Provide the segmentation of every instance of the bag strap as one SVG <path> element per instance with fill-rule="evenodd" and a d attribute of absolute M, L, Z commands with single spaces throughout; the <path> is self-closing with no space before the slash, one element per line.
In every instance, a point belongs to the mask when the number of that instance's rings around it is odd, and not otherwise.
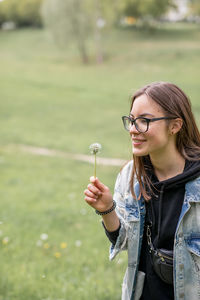
<path fill-rule="evenodd" d="M 146 202 L 146 224 L 151 226 L 151 228 L 153 224 L 152 211 L 151 202 L 150 204 L 151 199 L 149 202 Z"/>
<path fill-rule="evenodd" d="M 152 252 L 156 252 L 154 253 L 158 252 L 156 251 L 154 246 L 152 242 L 151 235 L 151 229 L 153 224 L 152 211 L 151 203 L 146 203 L 146 230 L 147 242 L 151 253 Z"/>

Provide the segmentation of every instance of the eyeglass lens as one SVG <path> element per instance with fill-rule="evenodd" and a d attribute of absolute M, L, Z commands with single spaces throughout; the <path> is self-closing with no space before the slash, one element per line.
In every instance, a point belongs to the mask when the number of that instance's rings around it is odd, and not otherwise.
<path fill-rule="evenodd" d="M 135 119 L 134 124 L 136 128 L 139 132 L 146 132 L 148 127 L 148 123 L 146 119 L 140 118 L 136 120 Z M 124 120 L 124 124 L 125 128 L 129 131 L 131 129 L 133 121 L 132 123 L 131 120 L 129 118 L 125 118 Z"/>

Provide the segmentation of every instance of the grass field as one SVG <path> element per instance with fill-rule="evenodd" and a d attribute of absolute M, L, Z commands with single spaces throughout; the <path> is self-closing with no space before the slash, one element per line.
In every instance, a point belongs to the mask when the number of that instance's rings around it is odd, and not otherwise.
<path fill-rule="evenodd" d="M 118 30 L 106 33 L 104 39 L 105 62 L 100 66 L 93 63 L 87 66 L 81 65 L 75 48 L 71 45 L 65 50 L 58 50 L 43 30 L 25 30 L 10 32 L 0 32 L 0 102 L 1 112 L 0 123 L 1 127 L 0 136 L 0 233 L 1 237 L 0 254 L 1 263 L 0 276 L 0 300 L 69 300 L 80 299 L 115 300 L 120 299 L 121 285 L 126 265 L 126 254 L 124 253 L 111 264 L 108 259 L 109 243 L 105 237 L 99 217 L 83 202 L 83 192 L 93 171 L 93 167 L 86 163 L 74 161 L 60 157 L 37 156 L 19 151 L 16 145 L 21 144 L 60 150 L 72 153 L 89 154 L 89 145 L 94 142 L 100 142 L 103 147 L 101 157 L 130 159 L 130 148 L 128 136 L 122 127 L 121 116 L 129 112 L 129 98 L 132 91 L 151 81 L 164 80 L 176 83 L 190 96 L 198 123 L 200 119 L 199 87 L 200 69 L 200 29 L 193 25 L 183 26 L 179 24 L 175 27 L 165 26 L 151 33 L 136 30 Z M 112 190 L 119 167 L 98 166 L 97 175 Z M 40 240 L 43 233 L 48 234 L 48 240 Z M 91 57 L 95 56 L 91 43 Z"/>
<path fill-rule="evenodd" d="M 105 238 L 100 220 L 88 206 L 84 205 L 82 191 L 87 183 L 87 174 L 91 174 L 91 165 L 60 159 L 37 157 L 18 154 L 7 154 L 1 150 L 1 189 L 0 193 L 1 199 L 0 227 L 1 233 L 0 257 L 1 261 L 0 280 L 0 300 L 15 299 L 23 300 L 34 299 L 119 299 L 122 276 L 124 269 L 125 258 L 122 257 L 110 265 L 108 258 L 108 251 L 109 243 Z M 104 168 L 99 168 L 99 175 L 112 186 L 116 169 Z M 44 233 L 48 234 L 48 240 L 42 241 L 40 236 Z M 5 237 L 10 238 L 7 243 Z"/>

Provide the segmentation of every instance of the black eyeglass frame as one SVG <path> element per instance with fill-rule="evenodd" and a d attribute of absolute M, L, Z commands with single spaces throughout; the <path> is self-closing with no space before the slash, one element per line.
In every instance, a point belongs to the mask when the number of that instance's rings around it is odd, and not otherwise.
<path fill-rule="evenodd" d="M 165 120 L 176 119 L 176 117 L 165 117 L 153 118 L 149 119 L 151 118 L 142 117 L 138 117 L 134 119 L 130 118 L 132 117 L 126 116 L 122 116 L 122 119 L 124 127 L 127 131 L 130 131 L 130 129 L 127 129 L 125 125 L 125 119 L 129 119 L 132 125 L 131 126 L 135 125 L 136 130 L 141 133 L 144 133 L 148 131 L 149 127 L 149 123 L 152 122 L 158 121 L 161 120 Z M 146 131 L 141 131 L 138 129 L 136 121 L 139 119 L 143 119 L 146 120 L 147 124 L 147 127 Z"/>

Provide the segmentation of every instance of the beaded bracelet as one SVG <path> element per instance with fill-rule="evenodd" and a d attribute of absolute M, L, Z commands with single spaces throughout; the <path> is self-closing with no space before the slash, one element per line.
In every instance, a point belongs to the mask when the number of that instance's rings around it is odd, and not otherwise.
<path fill-rule="evenodd" d="M 116 203 L 114 199 L 113 201 L 113 205 L 109 210 L 102 212 L 101 212 L 97 210 L 95 210 L 96 214 L 100 215 L 104 215 L 108 214 L 113 211 L 116 207 Z"/>

